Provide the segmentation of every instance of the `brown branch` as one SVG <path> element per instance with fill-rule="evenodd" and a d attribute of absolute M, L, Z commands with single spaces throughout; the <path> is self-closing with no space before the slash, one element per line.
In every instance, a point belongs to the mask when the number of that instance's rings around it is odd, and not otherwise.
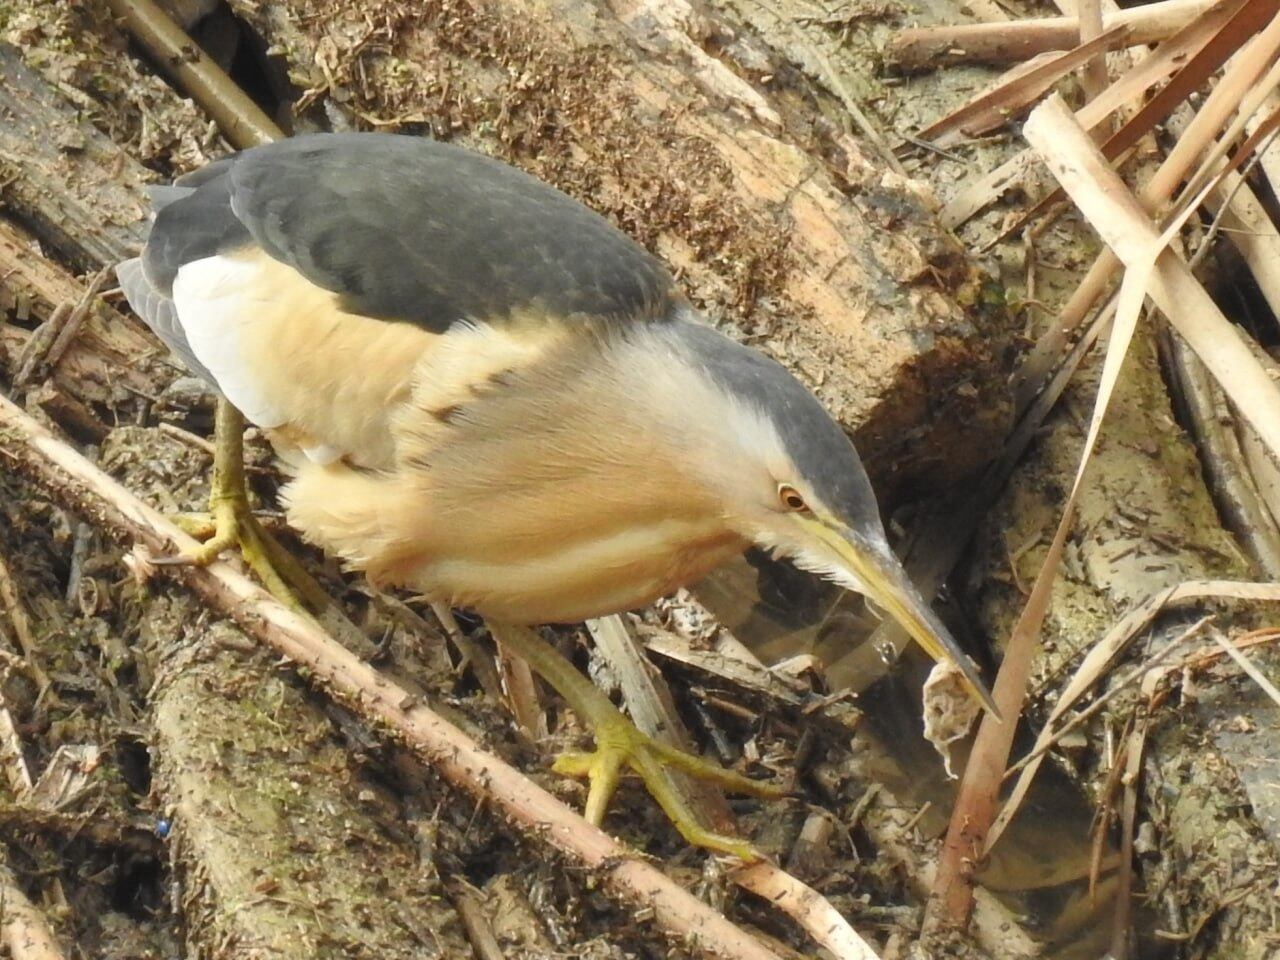
<path fill-rule="evenodd" d="M 200 50 L 199 46 L 152 0 L 107 0 L 111 9 L 179 87 L 210 115 L 229 142 L 241 149 L 278 139 L 284 135 L 278 126 Z"/>
<path fill-rule="evenodd" d="M 919 132 L 918 137 L 931 141 L 938 146 L 949 146 L 959 142 L 963 136 L 977 136 L 1003 125 L 1027 108 L 1061 79 L 1103 53 L 1128 45 L 1128 30 L 1122 26 L 1114 26 L 1093 39 L 1061 54 L 1048 54 L 1045 60 L 1022 64 L 1011 70 L 990 88 Z"/>
<path fill-rule="evenodd" d="M 163 844 L 153 833 L 139 826 L 95 817 L 91 814 L 77 814 L 20 803 L 0 803 L 0 826 L 7 831 L 21 830 L 45 835 L 63 842 L 81 839 L 96 846 L 118 848 L 145 856 L 158 857 L 163 854 Z"/>
<path fill-rule="evenodd" d="M 1018 20 L 1005 23 L 949 25 L 902 30 L 893 38 L 888 51 L 888 57 L 903 69 L 922 69 L 963 62 L 1008 62 L 1024 60 L 1048 51 L 1070 49 L 1081 42 L 1081 22 L 1075 16 Z M 1216 0 L 1166 0 L 1104 16 L 1101 29 L 1122 25 L 1130 29 L 1129 44 L 1134 46 L 1152 43 L 1168 38 L 1210 7 Z"/>
<path fill-rule="evenodd" d="M 1076 116 L 1089 131 L 1100 125 L 1114 112 L 1142 99 L 1148 91 L 1169 77 L 1183 72 L 1195 78 L 1193 89 L 1203 85 L 1204 79 L 1231 56 L 1247 36 L 1257 31 L 1275 11 L 1274 0 L 1222 0 L 1142 59 L 1099 96 L 1084 106 Z M 1038 163 L 1032 151 L 1027 150 L 1017 154 L 963 189 L 944 206 L 938 217 L 947 229 L 956 229 L 1022 180 Z M 1169 104 L 1169 110 L 1188 93 L 1184 92 Z M 1140 127 L 1136 115 L 1130 122 L 1136 129 Z M 1212 61 L 1203 58 L 1211 55 L 1219 58 Z M 1193 68 L 1192 58 L 1200 64 Z"/>
<path fill-rule="evenodd" d="M 590 824 L 514 768 L 480 749 L 469 737 L 321 632 L 313 622 L 286 609 L 244 576 L 220 561 L 206 568 L 174 568 L 174 572 L 214 610 L 234 620 L 247 633 L 296 664 L 308 680 L 418 754 L 445 780 L 495 809 L 532 841 L 548 846 L 581 869 L 591 871 L 599 887 L 626 908 L 650 912 L 656 924 L 677 943 L 696 944 L 703 956 L 774 960 L 776 955 L 600 830 Z M 8 470 L 28 475 L 63 505 L 122 541 L 131 541 L 156 555 L 196 546 L 186 535 L 38 424 L 10 401 L 0 396 L 0 457 Z"/>
<path fill-rule="evenodd" d="M 1207 42 L 1185 61 L 1166 86 L 1151 98 L 1101 149 L 1112 160 L 1125 148 L 1133 145 L 1191 93 L 1203 85 L 1204 79 L 1229 59 L 1255 33 L 1264 26 L 1280 7 L 1273 1 L 1242 3 L 1234 0 L 1239 9 L 1213 31 Z M 1208 97 L 1204 105 L 1180 135 L 1174 148 L 1139 193 L 1142 201 L 1153 211 L 1164 205 L 1189 172 L 1200 152 L 1192 146 L 1217 130 L 1231 109 L 1231 100 L 1240 87 L 1231 77 L 1240 73 L 1239 57 Z M 1100 296 L 1104 293 L 1119 265 L 1109 249 L 1099 256 L 1023 364 L 1023 370 L 1014 378 L 1019 405 L 1029 399 L 1025 381 L 1059 354 Z M 1045 197 L 1046 202 L 1063 195 L 1059 187 Z M 1077 115 L 1083 121 L 1090 108 L 1101 101 L 1097 99 Z M 1213 18 L 1206 16 L 1200 25 L 1209 25 Z M 1190 40 L 1193 32 L 1189 27 L 1184 39 Z M 1229 6 L 1213 12 L 1220 16 Z"/>

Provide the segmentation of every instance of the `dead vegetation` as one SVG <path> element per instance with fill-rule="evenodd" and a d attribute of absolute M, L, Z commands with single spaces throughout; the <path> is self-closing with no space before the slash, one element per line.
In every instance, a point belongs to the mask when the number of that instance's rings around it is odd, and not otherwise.
<path fill-rule="evenodd" d="M 1174 1 L 1118 12 L 1101 3 L 1023 9 L 1016 29 L 995 4 L 894 6 L 746 0 L 594 4 L 577 0 L 212 4 L 185 12 L 211 66 L 226 69 L 287 128 L 393 128 L 465 141 L 527 168 L 605 212 L 662 255 L 719 322 L 797 368 L 857 436 L 890 503 L 922 490 L 943 497 L 898 515 L 914 573 L 935 587 L 951 576 L 951 613 L 1000 650 L 996 698 L 1024 726 L 987 724 L 957 751 L 958 789 L 919 734 L 918 669 L 910 654 L 889 674 L 884 651 L 903 643 L 860 607 L 769 567 L 740 566 L 695 592 L 734 633 L 730 637 L 689 597 L 624 622 L 558 638 L 654 727 L 687 725 L 710 753 L 795 778 L 797 798 L 768 806 L 699 800 L 719 823 L 730 817 L 782 866 L 744 871 L 682 848 L 642 795 L 625 795 L 609 826 L 655 857 L 651 865 L 576 821 L 580 787 L 544 773 L 547 745 L 574 739 L 574 722 L 511 664 L 494 665 L 481 628 L 443 624 L 411 599 L 379 596 L 314 555 L 307 562 L 344 609 L 347 652 L 222 566 L 167 583 L 146 562 L 179 536 L 152 512 L 198 508 L 205 491 L 213 397 L 178 372 L 93 278 L 139 242 L 145 182 L 194 168 L 240 139 L 231 119 L 174 93 L 114 15 L 145 5 L 0 2 L 0 380 L 15 405 L 0 406 L 0 758 L 8 786 L 0 806 L 0 941 L 11 956 L 809 956 L 817 943 L 832 956 L 1269 957 L 1276 950 L 1279 828 L 1272 612 L 1277 550 L 1277 165 L 1274 161 L 1280 5 L 1267 0 Z M 268 512 L 275 476 L 265 444 L 250 442 L 253 478 Z M 635 643 L 646 646 L 675 688 L 642 669 Z M 1001 76 L 969 61 L 1020 61 Z"/>

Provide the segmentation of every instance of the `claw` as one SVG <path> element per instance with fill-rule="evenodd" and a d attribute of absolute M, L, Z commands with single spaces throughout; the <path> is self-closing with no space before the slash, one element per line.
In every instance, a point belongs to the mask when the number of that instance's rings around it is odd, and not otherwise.
<path fill-rule="evenodd" d="M 288 583 L 297 583 L 299 578 L 295 573 L 296 562 L 261 525 L 252 514 L 245 490 L 232 491 L 218 490 L 216 483 L 211 499 L 211 514 L 208 519 L 185 517 L 178 524 L 196 536 L 206 533 L 205 542 L 198 548 L 155 560 L 159 565 L 180 566 L 207 566 L 229 550 L 237 549 L 244 561 L 271 594 L 283 603 L 298 611 L 303 607 Z"/>
<path fill-rule="evenodd" d="M 751 779 L 657 741 L 639 731 L 629 720 L 620 715 L 592 725 L 598 748 L 591 752 L 566 752 L 555 759 L 553 770 L 561 774 L 588 778 L 589 788 L 584 817 L 594 825 L 601 826 L 625 766 L 638 774 L 649 791 L 687 842 L 734 856 L 746 862 L 758 861 L 763 855 L 743 839 L 715 832 L 703 827 L 669 779 L 666 768 L 675 768 L 698 778 L 711 781 L 735 792 L 770 798 L 783 798 L 789 791 L 776 785 Z"/>
<path fill-rule="evenodd" d="M 155 564 L 173 566 L 206 566 L 229 550 L 238 549 L 246 563 L 270 593 L 283 603 L 300 612 L 304 609 L 293 589 L 318 610 L 331 602 L 297 561 L 265 530 L 253 515 L 248 498 L 243 462 L 244 419 L 227 400 L 220 400 L 217 409 L 214 462 L 209 515 L 184 514 L 174 518 L 176 524 L 192 535 L 205 541 L 200 547 L 171 556 L 153 559 Z"/>
<path fill-rule="evenodd" d="M 635 772 L 684 838 L 692 844 L 734 856 L 748 862 L 759 860 L 763 855 L 743 839 L 705 829 L 668 777 L 669 768 L 715 783 L 731 791 L 769 798 L 784 798 L 790 791 L 776 784 L 756 781 L 646 736 L 564 658 L 530 629 L 490 622 L 489 627 L 499 642 L 523 656 L 534 670 L 555 687 L 584 722 L 591 726 L 597 745 L 593 752 L 566 752 L 556 759 L 552 769 L 561 774 L 588 778 L 589 786 L 584 818 L 600 827 L 625 767 Z"/>

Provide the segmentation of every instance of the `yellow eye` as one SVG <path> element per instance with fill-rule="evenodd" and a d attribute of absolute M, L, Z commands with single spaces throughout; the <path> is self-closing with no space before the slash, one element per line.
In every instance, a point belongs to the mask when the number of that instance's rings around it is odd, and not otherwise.
<path fill-rule="evenodd" d="M 779 500 L 785 509 L 794 512 L 807 512 L 809 508 L 801 494 L 792 487 L 783 483 L 778 489 Z"/>

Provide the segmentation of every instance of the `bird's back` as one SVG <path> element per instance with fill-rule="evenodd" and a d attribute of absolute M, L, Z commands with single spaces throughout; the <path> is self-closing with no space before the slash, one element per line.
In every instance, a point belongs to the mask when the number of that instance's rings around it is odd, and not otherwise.
<path fill-rule="evenodd" d="M 132 306 L 191 369 L 211 381 L 252 420 L 324 461 L 345 457 L 367 466 L 386 466 L 392 451 L 391 417 L 409 395 L 418 361 L 439 350 L 451 361 L 432 365 L 439 384 L 437 411 L 457 403 L 477 377 L 498 376 L 510 365 L 530 362 L 567 327 L 596 322 L 662 321 L 682 302 L 664 266 L 609 222 L 566 195 L 514 168 L 471 151 L 419 138 L 368 134 L 304 136 L 259 147 L 211 164 L 159 192 L 156 218 L 142 256 L 119 267 L 121 284 Z M 499 337 L 470 338 L 467 323 L 500 330 Z M 466 350 L 494 351 L 488 355 L 464 356 Z"/>

